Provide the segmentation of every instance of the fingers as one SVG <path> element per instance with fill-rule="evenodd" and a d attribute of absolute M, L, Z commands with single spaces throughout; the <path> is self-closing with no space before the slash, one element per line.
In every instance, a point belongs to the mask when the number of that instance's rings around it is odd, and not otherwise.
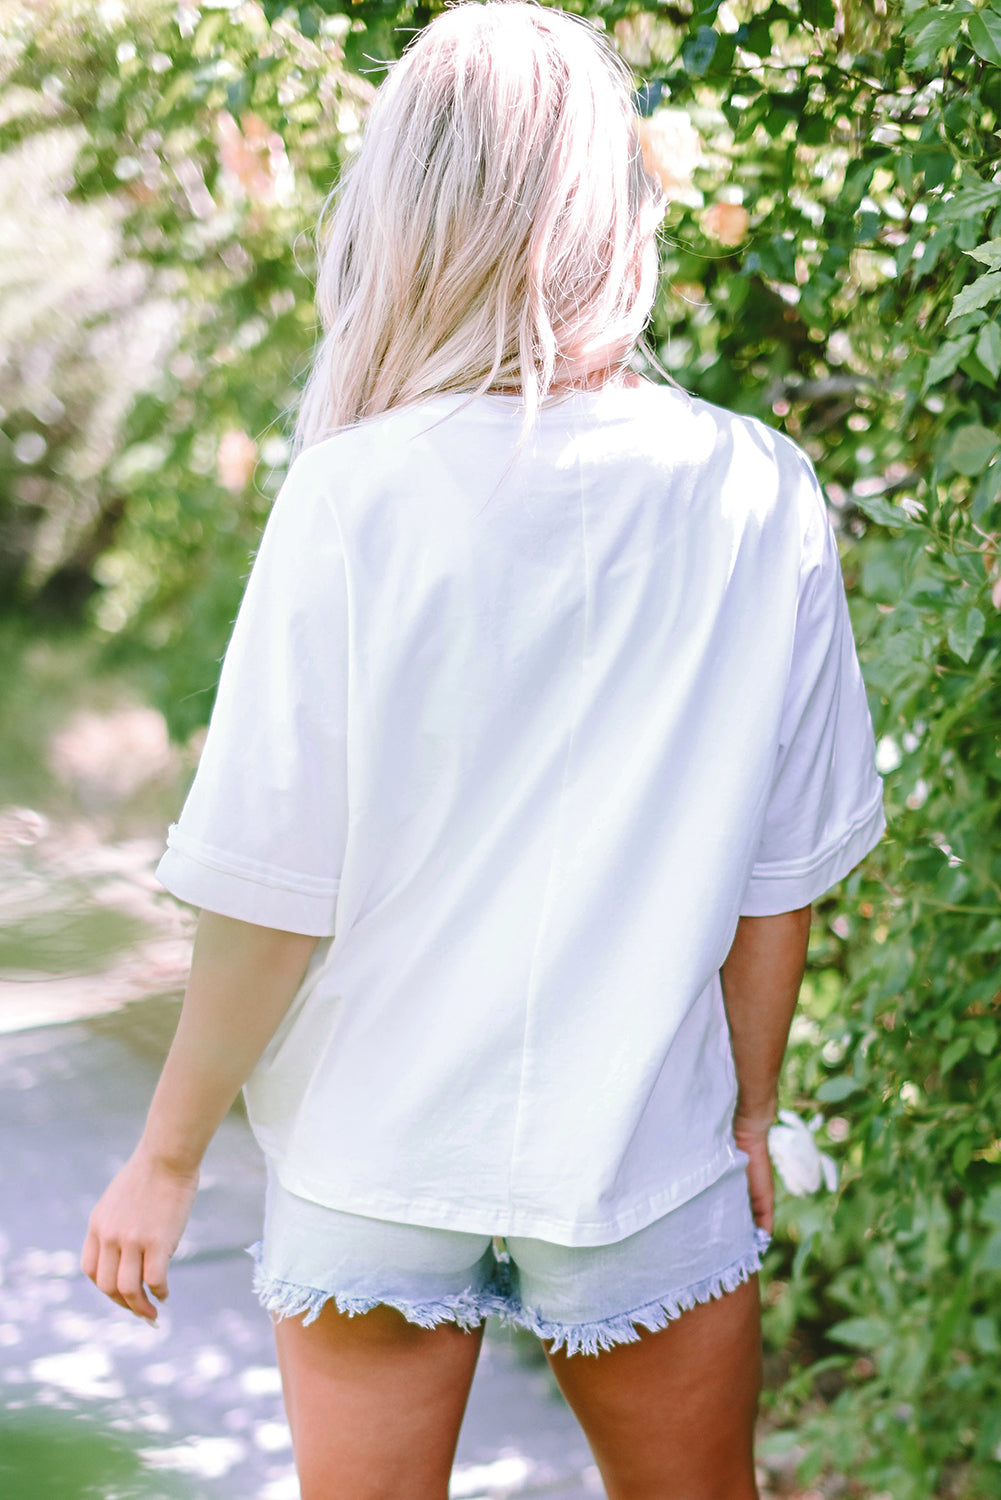
<path fill-rule="evenodd" d="M 102 1242 L 99 1249 L 96 1273 L 92 1278 L 99 1290 L 120 1306 L 128 1307 L 118 1290 L 118 1272 L 120 1257 L 120 1248 L 114 1244 Z"/>
<path fill-rule="evenodd" d="M 748 1156 L 747 1178 L 753 1218 L 756 1225 L 771 1235 L 773 1227 L 774 1195 L 774 1182 L 771 1162 L 764 1142 L 749 1143 L 745 1148 Z"/>
<path fill-rule="evenodd" d="M 99 1256 L 99 1241 L 97 1235 L 89 1228 L 81 1254 L 80 1267 L 83 1274 L 93 1281 L 95 1280 Z"/>
<path fill-rule="evenodd" d="M 166 1258 L 161 1252 L 151 1251 L 145 1254 L 138 1244 L 120 1246 L 112 1242 L 102 1242 L 92 1230 L 87 1237 L 81 1257 L 81 1268 L 103 1294 L 117 1305 L 152 1323 L 156 1322 L 157 1310 L 147 1295 L 143 1283 L 147 1255 L 156 1267 L 155 1282 L 151 1282 L 150 1289 L 161 1299 L 166 1296 Z"/>
<path fill-rule="evenodd" d="M 160 1248 L 147 1248 L 144 1258 L 144 1280 L 151 1294 L 160 1302 L 165 1301 L 169 1295 L 167 1281 L 167 1268 L 169 1256 Z"/>
<path fill-rule="evenodd" d="M 748 1158 L 747 1177 L 752 1213 L 755 1224 L 770 1235 L 773 1231 L 774 1221 L 774 1173 L 767 1141 L 767 1127 L 749 1127 L 742 1124 L 734 1127 L 734 1137 L 738 1146 Z"/>
<path fill-rule="evenodd" d="M 755 1224 L 771 1236 L 773 1230 L 773 1202 L 762 1199 L 756 1201 L 752 1199 L 752 1212 Z"/>
<path fill-rule="evenodd" d="M 143 1284 L 143 1271 L 144 1257 L 142 1248 L 138 1245 L 134 1244 L 123 1247 L 119 1262 L 117 1282 L 117 1290 L 126 1307 L 137 1316 L 155 1322 L 156 1318 L 156 1310 L 146 1294 Z"/>
<path fill-rule="evenodd" d="M 755 1225 L 771 1235 L 773 1231 L 773 1207 L 770 1201 L 762 1196 L 752 1195 L 751 1200 L 752 1215 Z"/>

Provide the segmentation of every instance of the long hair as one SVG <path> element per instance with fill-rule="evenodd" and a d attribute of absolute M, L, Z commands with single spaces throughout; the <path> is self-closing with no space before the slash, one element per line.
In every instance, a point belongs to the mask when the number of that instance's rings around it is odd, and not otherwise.
<path fill-rule="evenodd" d="M 657 289 L 656 231 L 665 211 L 662 189 L 644 169 L 628 69 L 599 31 L 584 19 L 526 0 L 463 0 L 444 11 L 412 40 L 375 95 L 359 151 L 340 177 L 321 218 L 318 302 L 324 332 L 300 406 L 295 448 L 301 449 L 346 426 L 440 393 L 520 387 L 524 404 L 523 441 L 549 392 L 624 370 L 644 329 Z"/>

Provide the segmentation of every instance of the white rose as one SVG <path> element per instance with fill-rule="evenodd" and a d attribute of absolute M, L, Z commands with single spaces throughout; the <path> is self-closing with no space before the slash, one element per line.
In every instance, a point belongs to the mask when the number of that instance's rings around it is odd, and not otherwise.
<path fill-rule="evenodd" d="M 787 1190 L 796 1197 L 818 1191 L 822 1179 L 829 1191 L 834 1191 L 838 1183 L 838 1169 L 834 1159 L 818 1149 L 813 1135 L 823 1122 L 823 1117 L 818 1114 L 807 1124 L 794 1111 L 780 1110 L 779 1117 L 780 1123 L 771 1127 L 768 1134 L 768 1147 L 771 1158 Z"/>

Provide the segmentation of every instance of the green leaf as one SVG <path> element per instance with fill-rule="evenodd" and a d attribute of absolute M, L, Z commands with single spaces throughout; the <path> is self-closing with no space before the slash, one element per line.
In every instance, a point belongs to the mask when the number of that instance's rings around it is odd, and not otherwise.
<path fill-rule="evenodd" d="M 952 1343 L 958 1323 L 968 1308 L 970 1297 L 970 1287 L 969 1283 L 972 1269 L 967 1261 L 962 1275 L 947 1302 L 935 1329 L 931 1352 L 932 1356 L 936 1361 L 940 1360 Z"/>
<path fill-rule="evenodd" d="M 921 172 L 924 179 L 924 189 L 928 191 L 949 181 L 955 169 L 955 160 L 945 148 L 933 143 L 923 147 L 915 147 L 910 158 L 903 154 L 898 165 L 898 179 L 905 188 L 912 184 L 914 175 Z"/>
<path fill-rule="evenodd" d="M 959 24 L 951 6 L 943 5 L 938 13 L 932 12 L 905 52 L 905 68 L 914 69 L 924 68 L 935 61 L 940 51 L 947 47 L 955 46 L 959 39 Z"/>
<path fill-rule="evenodd" d="M 245 74 L 228 85 L 226 91 L 226 107 L 231 114 L 238 118 L 250 103 L 252 93 L 253 79 Z"/>
<path fill-rule="evenodd" d="M 861 580 L 863 594 L 877 603 L 898 603 L 906 584 L 907 561 L 896 540 L 882 539 L 881 545 L 871 541 L 862 559 Z"/>
<path fill-rule="evenodd" d="M 818 1087 L 815 1092 L 815 1096 L 818 1101 L 829 1103 L 836 1103 L 840 1102 L 861 1089 L 861 1085 L 853 1076 L 842 1074 L 825 1079 Z"/>
<path fill-rule="evenodd" d="M 919 0 L 904 0 L 903 9 L 905 18 L 902 22 L 901 29 L 904 35 L 917 34 L 935 13 L 933 5 L 921 5 Z"/>
<path fill-rule="evenodd" d="M 987 10 L 982 10 L 969 18 L 968 25 L 968 34 L 971 45 L 979 57 L 995 66 L 1001 65 L 1001 17 Z"/>
<path fill-rule="evenodd" d="M 974 249 L 964 252 L 972 258 L 987 265 L 992 269 L 996 269 L 1001 266 L 1001 238 L 994 238 L 980 245 Z"/>
<path fill-rule="evenodd" d="M 1001 447 L 1001 437 L 995 432 L 981 424 L 973 423 L 956 430 L 949 449 L 949 458 L 956 472 L 973 477 L 983 471 Z"/>
<path fill-rule="evenodd" d="M 927 390 L 934 385 L 952 375 L 958 367 L 961 360 L 969 353 L 973 346 L 975 335 L 972 333 L 947 341 L 933 354 L 929 360 L 922 389 Z"/>
<path fill-rule="evenodd" d="M 995 918 L 988 922 L 984 928 L 973 941 L 967 944 L 967 951 L 978 953 L 994 953 L 1001 952 L 1001 918 Z"/>
<path fill-rule="evenodd" d="M 964 663 L 968 663 L 978 642 L 984 633 L 986 623 L 983 613 L 975 606 L 970 606 L 948 632 L 948 642 L 951 648 Z"/>
<path fill-rule="evenodd" d="M 1001 1185 L 995 1185 L 990 1188 L 979 1205 L 978 1218 L 982 1223 L 1001 1227 Z"/>
<path fill-rule="evenodd" d="M 997 1028 L 994 1022 L 987 1018 L 982 1018 L 974 1039 L 974 1047 L 979 1054 L 984 1057 L 991 1057 L 997 1049 Z"/>
<path fill-rule="evenodd" d="M 944 1076 L 970 1051 L 971 1039 L 966 1035 L 960 1035 L 950 1042 L 942 1054 L 939 1064 L 939 1071 Z"/>
<path fill-rule="evenodd" d="M 664 91 L 664 81 L 659 79 L 651 79 L 642 84 L 633 96 L 633 101 L 640 115 L 648 118 L 660 104 L 662 100 Z"/>
<path fill-rule="evenodd" d="M 841 195 L 843 208 L 852 213 L 858 208 L 870 185 L 876 166 L 873 160 L 869 159 L 855 162 L 847 168 Z"/>
<path fill-rule="evenodd" d="M 811 1230 L 805 1237 L 799 1246 L 794 1257 L 791 1270 L 791 1275 L 794 1280 L 800 1276 L 811 1254 L 816 1236 L 816 1230 Z"/>
<path fill-rule="evenodd" d="M 801 13 L 805 22 L 818 29 L 823 29 L 833 27 L 835 23 L 835 9 L 832 0 L 801 0 Z"/>
<path fill-rule="evenodd" d="M 757 1446 L 759 1451 L 765 1456 L 774 1457 L 779 1457 L 791 1452 L 801 1445 L 801 1435 L 797 1429 L 778 1429 L 769 1433 L 761 1439 Z"/>
<path fill-rule="evenodd" d="M 972 380 L 986 387 L 994 394 L 997 382 L 982 364 L 975 354 L 971 353 L 963 361 L 960 367 L 965 374 Z"/>
<path fill-rule="evenodd" d="M 1001 1342 L 996 1319 L 987 1315 L 982 1315 L 973 1319 L 972 1326 L 973 1343 L 979 1352 L 988 1356 L 1001 1353 Z"/>
<path fill-rule="evenodd" d="M 986 306 L 990 302 L 1001 297 L 1001 270 L 984 274 L 966 286 L 954 297 L 947 323 L 965 314 Z"/>
<path fill-rule="evenodd" d="M 860 497 L 852 495 L 852 501 L 867 517 L 881 525 L 892 527 L 904 526 L 907 522 L 907 514 L 899 507 L 894 505 L 880 496 Z"/>
<path fill-rule="evenodd" d="M 848 1345 L 865 1349 L 875 1349 L 886 1343 L 890 1330 L 882 1319 L 870 1317 L 858 1317 L 845 1320 L 830 1327 L 827 1331 L 829 1337 Z"/>
<path fill-rule="evenodd" d="M 875 240 L 879 232 L 881 221 L 880 213 L 867 212 L 858 214 L 855 232 L 855 243 L 860 244 L 868 244 Z"/>
<path fill-rule="evenodd" d="M 950 558 L 960 577 L 977 588 L 981 586 L 985 579 L 984 560 L 984 555 L 979 550 L 971 552 L 959 552 L 951 554 Z"/>
<path fill-rule="evenodd" d="M 752 21 L 743 25 L 737 35 L 739 45 L 756 56 L 764 58 L 770 55 L 772 48 L 771 23 L 767 16 L 760 16 Z"/>
<path fill-rule="evenodd" d="M 995 322 L 989 322 L 981 328 L 976 344 L 975 353 L 987 371 L 996 379 L 1001 371 L 1001 327 Z"/>
<path fill-rule="evenodd" d="M 980 1270 L 995 1271 L 1001 1270 L 1001 1233 L 996 1233 L 990 1236 L 977 1258 L 977 1262 Z"/>
<path fill-rule="evenodd" d="M 973 493 L 971 505 L 971 518 L 978 523 L 1001 498 L 1001 463 L 988 468 L 981 476 Z"/>
<path fill-rule="evenodd" d="M 700 26 L 694 35 L 689 36 L 682 47 L 681 54 L 686 73 L 692 77 L 701 77 L 708 69 L 713 59 L 719 38 L 713 27 Z"/>
<path fill-rule="evenodd" d="M 934 212 L 929 212 L 929 218 L 940 224 L 950 222 L 967 222 L 1001 202 L 1001 185 L 966 179 L 968 185 L 959 189 L 947 201 L 934 205 Z"/>

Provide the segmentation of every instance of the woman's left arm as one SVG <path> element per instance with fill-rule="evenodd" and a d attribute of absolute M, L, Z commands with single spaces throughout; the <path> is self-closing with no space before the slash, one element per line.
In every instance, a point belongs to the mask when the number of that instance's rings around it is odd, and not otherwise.
<path fill-rule="evenodd" d="M 190 974 L 178 1027 L 151 1103 L 143 1135 L 131 1158 L 110 1184 L 91 1215 L 81 1259 L 82 1270 L 112 1301 L 153 1322 L 157 1313 L 144 1288 L 161 1301 L 167 1296 L 167 1265 L 184 1231 L 197 1188 L 199 1167 L 206 1148 L 275 1031 L 302 981 L 319 938 L 259 926 L 203 910 L 198 919 Z"/>

